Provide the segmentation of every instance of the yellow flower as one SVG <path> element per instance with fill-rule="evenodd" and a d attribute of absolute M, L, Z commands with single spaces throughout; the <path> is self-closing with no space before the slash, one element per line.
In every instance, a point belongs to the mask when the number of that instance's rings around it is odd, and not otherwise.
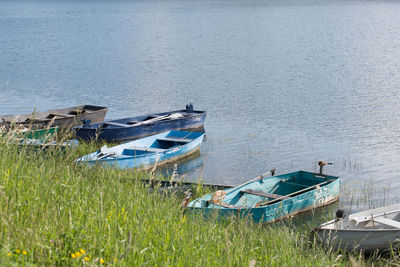
<path fill-rule="evenodd" d="M 117 260 L 117 258 L 114 258 L 115 263 Z"/>
<path fill-rule="evenodd" d="M 10 252 L 7 254 L 10 258 L 12 255 L 12 253 Z"/>
<path fill-rule="evenodd" d="M 102 264 L 105 262 L 103 258 L 101 258 L 99 262 Z"/>
<path fill-rule="evenodd" d="M 84 257 L 85 262 L 86 261 L 89 261 L 90 259 L 90 258 L 86 256 L 87 257 Z"/>
<path fill-rule="evenodd" d="M 85 250 L 81 249 L 80 248 L 80 252 L 83 254 L 85 254 Z"/>
<path fill-rule="evenodd" d="M 71 255 L 72 258 L 76 258 L 77 257 L 73 252 Z"/>
<path fill-rule="evenodd" d="M 82 255 L 80 252 L 75 252 L 75 254 L 78 258 L 79 257 Z"/>
<path fill-rule="evenodd" d="M 20 249 L 16 249 L 16 253 L 19 254 L 20 254 Z"/>
<path fill-rule="evenodd" d="M 23 250 L 22 253 L 23 255 L 27 255 L 28 254 L 27 251 Z"/>

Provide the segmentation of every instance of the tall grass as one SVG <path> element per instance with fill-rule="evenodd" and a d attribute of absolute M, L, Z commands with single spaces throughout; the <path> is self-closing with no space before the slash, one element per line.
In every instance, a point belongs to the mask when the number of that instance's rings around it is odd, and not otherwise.
<path fill-rule="evenodd" d="M 82 145 L 77 149 L 49 149 L 45 151 L 9 144 L 4 138 L 0 140 L 0 252 L 0 265 L 75 265 L 186 266 L 319 266 L 347 265 L 351 264 L 348 257 L 333 252 L 327 253 L 310 236 L 309 229 L 321 222 L 317 219 L 311 220 L 304 224 L 280 223 L 265 225 L 255 224 L 245 218 L 237 218 L 233 217 L 225 219 L 209 218 L 187 214 L 180 206 L 182 198 L 175 190 L 151 189 L 139 180 L 143 178 L 149 179 L 149 174 L 135 171 L 121 171 L 103 168 L 91 168 L 75 165 L 74 159 L 96 149 L 94 144 Z M 380 263 L 389 264 L 396 261 L 396 257 Z M 356 258 L 357 264 L 364 264 L 362 259 Z M 199 195 L 203 188 L 199 187 L 195 189 Z"/>

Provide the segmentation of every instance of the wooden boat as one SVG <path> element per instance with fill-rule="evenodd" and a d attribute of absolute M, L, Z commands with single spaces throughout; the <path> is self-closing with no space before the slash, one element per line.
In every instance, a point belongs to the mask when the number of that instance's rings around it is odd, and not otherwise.
<path fill-rule="evenodd" d="M 69 129 L 74 126 L 83 124 L 83 120 L 89 120 L 95 122 L 103 121 L 107 111 L 107 107 L 88 105 L 82 105 L 68 108 L 60 109 L 55 109 L 42 112 L 34 112 L 29 114 L 25 114 L 13 116 L 6 116 L 1 118 L 1 124 L 6 126 L 15 125 L 19 125 L 21 124 L 31 129 L 41 129 L 51 127 L 58 127 L 61 129 Z"/>
<path fill-rule="evenodd" d="M 271 222 L 335 202 L 339 199 L 340 178 L 319 173 L 301 171 L 275 176 L 265 177 L 268 173 L 260 176 L 235 188 L 220 190 L 212 194 L 208 194 L 195 200 L 190 202 L 187 207 L 189 211 L 201 213 L 207 215 L 215 212 L 222 216 L 234 215 L 244 216 L 248 216 L 257 222 Z M 270 173 L 274 174 L 274 170 Z"/>
<path fill-rule="evenodd" d="M 98 123 L 91 123 L 87 122 L 83 126 L 75 127 L 76 135 L 79 138 L 85 140 L 96 139 L 108 141 L 123 141 L 132 140 L 171 130 L 188 130 L 202 127 L 205 120 L 206 112 L 204 111 L 193 110 L 193 105 L 189 103 L 184 110 L 178 110 L 160 113 L 128 118 L 106 121 Z"/>
<path fill-rule="evenodd" d="M 323 224 L 312 231 L 318 235 L 319 241 L 323 243 L 326 247 L 331 247 L 337 250 L 343 250 L 348 252 L 353 251 L 361 251 L 365 253 L 371 253 L 377 251 L 388 251 L 392 248 L 398 247 L 400 240 L 400 203 L 388 206 L 364 211 L 356 213 L 333 220 Z"/>
<path fill-rule="evenodd" d="M 129 142 L 110 148 L 103 146 L 100 150 L 77 159 L 77 163 L 86 163 L 90 165 L 99 164 L 115 167 L 120 169 L 135 168 L 148 168 L 156 164 L 163 164 L 174 161 L 178 159 L 189 155 L 195 152 L 199 149 L 204 137 L 204 133 L 183 131 L 170 131 Z"/>

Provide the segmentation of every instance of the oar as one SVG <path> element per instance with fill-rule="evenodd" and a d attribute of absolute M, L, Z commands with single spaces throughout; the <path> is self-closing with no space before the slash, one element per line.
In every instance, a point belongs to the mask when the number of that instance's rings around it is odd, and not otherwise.
<path fill-rule="evenodd" d="M 333 181 L 336 179 L 329 179 L 331 180 L 325 181 L 320 183 L 303 189 L 281 197 L 276 199 L 264 202 L 258 202 L 256 205 L 256 207 L 268 205 L 279 201 L 284 199 L 295 195 L 306 191 L 314 188 L 318 186 L 320 186 Z"/>
<path fill-rule="evenodd" d="M 174 117 L 178 116 L 178 114 L 182 116 L 182 117 L 184 116 L 178 113 L 172 113 L 174 114 L 169 114 L 161 116 L 147 120 L 143 121 L 140 122 L 135 124 L 135 126 L 146 124 L 147 124 L 157 121 L 170 118 L 174 118 Z"/>
<path fill-rule="evenodd" d="M 233 188 L 227 192 L 225 193 L 228 194 L 232 192 L 232 191 L 236 190 L 236 189 L 246 185 L 257 180 L 259 180 L 263 179 L 265 175 L 271 174 L 271 176 L 274 176 L 276 170 L 275 168 L 251 180 L 237 186 Z"/>

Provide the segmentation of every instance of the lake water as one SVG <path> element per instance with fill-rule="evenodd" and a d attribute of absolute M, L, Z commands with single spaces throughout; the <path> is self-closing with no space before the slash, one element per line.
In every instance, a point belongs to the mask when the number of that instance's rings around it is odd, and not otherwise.
<path fill-rule="evenodd" d="M 108 119 L 118 118 L 182 108 L 190 101 L 196 108 L 208 111 L 205 126 L 207 141 L 202 145 L 201 156 L 184 165 L 190 167 L 186 176 L 193 180 L 203 179 L 211 183 L 239 184 L 274 167 L 281 173 L 299 170 L 317 170 L 317 160 L 325 160 L 335 163 L 325 172 L 343 177 L 341 205 L 357 209 L 364 205 L 399 202 L 400 176 L 400 1 L 284 0 L 173 0 L 111 1 L 0 1 L 0 115 L 15 114 L 88 103 L 109 106 Z"/>

